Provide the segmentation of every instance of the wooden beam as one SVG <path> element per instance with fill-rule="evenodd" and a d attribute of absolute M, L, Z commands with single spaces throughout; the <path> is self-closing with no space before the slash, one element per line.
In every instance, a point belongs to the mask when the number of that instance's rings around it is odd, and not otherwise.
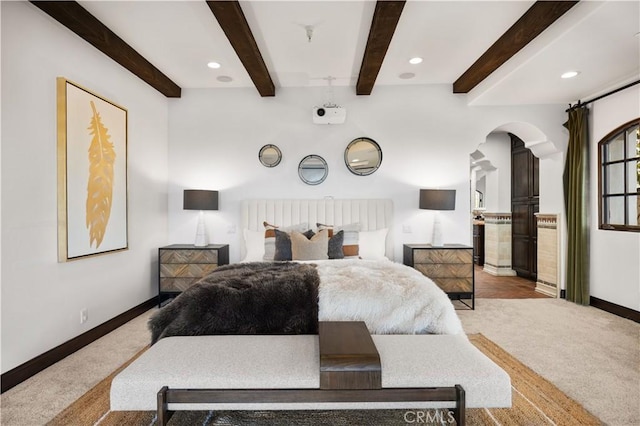
<path fill-rule="evenodd" d="M 261 54 L 238 1 L 226 1 L 207 1 L 208 5 L 221 27 L 253 82 L 260 95 L 264 97 L 271 96 L 275 96 L 275 87 Z"/>
<path fill-rule="evenodd" d="M 36 6 L 89 43 L 160 92 L 167 97 L 173 97 L 180 98 L 182 89 L 148 61 L 95 17 L 75 1 L 30 1 Z"/>
<path fill-rule="evenodd" d="M 579 1 L 536 1 L 515 24 L 511 27 L 470 67 L 453 83 L 453 93 L 467 93 L 513 56 L 577 3 Z"/>
<path fill-rule="evenodd" d="M 356 91 L 357 95 L 370 95 L 394 33 L 404 6 L 406 1 L 393 1 L 379 0 L 376 4 L 374 14 L 356 87 Z"/>

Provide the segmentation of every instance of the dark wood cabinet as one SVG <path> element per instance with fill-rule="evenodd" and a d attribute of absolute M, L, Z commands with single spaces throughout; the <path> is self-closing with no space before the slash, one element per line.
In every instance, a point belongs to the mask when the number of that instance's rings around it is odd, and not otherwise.
<path fill-rule="evenodd" d="M 512 239 L 512 267 L 520 277 L 536 280 L 537 276 L 537 225 L 535 214 L 539 212 L 539 161 L 517 136 L 510 134 L 511 140 L 511 165 L 512 169 L 511 186 Z"/>
<path fill-rule="evenodd" d="M 484 256 L 485 250 L 484 243 L 485 227 L 483 223 L 473 223 L 473 259 L 475 264 L 480 266 L 484 266 Z"/>
<path fill-rule="evenodd" d="M 474 281 L 473 248 L 464 245 L 454 244 L 448 244 L 442 247 L 437 247 L 426 244 L 404 244 L 403 249 L 403 263 L 414 268 L 432 280 L 453 300 L 458 300 L 474 310 Z M 471 300 L 470 306 L 464 300 Z"/>
<path fill-rule="evenodd" d="M 229 263 L 229 246 L 212 244 L 202 247 L 184 244 L 175 244 L 159 248 L 159 289 L 158 302 L 160 306 L 164 300 L 174 297 L 191 286 L 218 267 Z"/>

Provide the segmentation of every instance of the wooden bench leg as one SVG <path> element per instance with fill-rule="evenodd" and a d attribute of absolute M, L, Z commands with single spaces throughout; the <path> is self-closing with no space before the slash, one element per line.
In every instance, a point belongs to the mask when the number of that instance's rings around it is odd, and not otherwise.
<path fill-rule="evenodd" d="M 458 426 L 465 426 L 465 414 L 466 410 L 465 397 L 465 391 L 461 385 L 455 385 L 456 391 L 456 407 L 454 411 L 454 416 L 456 420 Z"/>
<path fill-rule="evenodd" d="M 164 385 L 159 391 L 157 395 L 157 423 L 161 426 L 166 426 L 173 413 L 172 411 L 168 411 L 167 395 L 168 387 Z"/>

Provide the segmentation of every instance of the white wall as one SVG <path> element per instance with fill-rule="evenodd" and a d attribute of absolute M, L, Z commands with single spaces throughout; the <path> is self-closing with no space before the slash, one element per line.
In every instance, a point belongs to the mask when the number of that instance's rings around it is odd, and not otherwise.
<path fill-rule="evenodd" d="M 561 125 L 565 119 L 564 106 L 494 107 L 467 107 L 465 96 L 452 94 L 450 85 L 431 86 L 376 87 L 371 96 L 355 96 L 353 88 L 334 88 L 334 101 L 348 109 L 346 124 L 325 126 L 312 124 L 311 109 L 323 101 L 322 88 L 279 89 L 275 98 L 260 98 L 254 89 L 218 89 L 184 90 L 182 99 L 170 101 L 170 139 L 169 238 L 171 243 L 189 243 L 193 240 L 197 221 L 197 212 L 182 211 L 182 189 L 220 189 L 220 211 L 207 213 L 207 220 L 212 242 L 230 243 L 231 261 L 239 261 L 240 229 L 228 234 L 229 227 L 239 226 L 239 202 L 248 198 L 321 198 L 327 196 L 338 198 L 391 198 L 394 202 L 396 224 L 394 228 L 395 258 L 401 260 L 403 242 L 430 242 L 434 212 L 418 209 L 419 188 L 452 188 L 457 190 L 456 212 L 441 212 L 446 243 L 471 244 L 469 161 L 469 156 L 492 130 L 507 122 L 530 122 L 551 138 L 562 138 Z M 355 176 L 346 169 L 343 159 L 344 149 L 351 140 L 361 136 L 370 137 L 379 143 L 383 152 L 382 167 L 369 177 Z M 307 186 L 297 176 L 297 164 L 307 153 L 324 156 L 330 169 L 327 180 L 319 186 Z M 279 146 L 283 153 L 282 163 L 272 170 L 258 163 L 258 149 L 268 142 Z M 402 233 L 403 224 L 410 227 L 412 233 Z"/>
<path fill-rule="evenodd" d="M 2 162 L 1 152 L 2 150 L 2 145 L 0 142 L 0 309 L 2 305 L 2 293 L 1 289 L 2 285 L 2 261 L 1 263 L 2 255 L 2 213 L 1 215 L 2 209 L 1 184 L 2 180 L 1 178 Z M 0 101 L 0 139 L 1 141 L 2 129 L 2 107 Z M 2 335 L 1 318 L 1 311 L 0 313 L 0 348 L 1 348 Z M 2 361 L 2 353 L 0 349 L 0 371 L 4 371 L 1 369 Z M 2 19 L 2 7 L 0 7 L 0 24 Z M 0 30 L 0 47 L 1 49 L 2 37 L 2 33 Z M 0 84 L 0 100 L 2 93 L 2 84 Z M 0 54 L 0 71 L 2 64 L 2 58 Z"/>
<path fill-rule="evenodd" d="M 486 156 L 481 160 L 488 160 L 497 169 L 487 171 L 487 192 L 485 195 L 485 203 L 486 211 L 495 213 L 511 211 L 511 140 L 508 134 L 503 132 L 495 132 L 488 135 L 485 142 L 477 148 Z"/>
<path fill-rule="evenodd" d="M 593 103 L 590 108 L 590 175 L 591 247 L 590 264 L 591 286 L 591 295 L 600 299 L 636 310 L 640 311 L 640 233 L 604 230 L 598 229 L 598 142 L 610 132 L 627 122 L 640 117 L 640 89 L 637 85 Z"/>
<path fill-rule="evenodd" d="M 157 248 L 167 242 L 168 106 L 166 98 L 59 24 L 28 2 L 2 2 L 2 121 L 2 167 L 1 171 L 2 223 L 1 230 L 2 250 L 2 369 L 3 373 L 151 298 L 157 291 Z M 57 263 L 56 82 L 57 76 L 63 76 L 127 108 L 128 112 L 128 194 L 129 250 L 65 263 Z M 78 316 L 82 308 L 88 308 L 89 321 L 81 325 Z"/>

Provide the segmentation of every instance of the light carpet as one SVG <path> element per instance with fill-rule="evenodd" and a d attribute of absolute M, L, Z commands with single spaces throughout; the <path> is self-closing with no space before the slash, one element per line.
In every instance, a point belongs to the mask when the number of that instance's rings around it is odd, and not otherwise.
<path fill-rule="evenodd" d="M 600 421 L 567 395 L 481 334 L 469 335 L 472 343 L 507 372 L 511 376 L 513 391 L 513 406 L 509 409 L 467 409 L 467 424 L 475 425 L 600 425 Z M 327 411 L 281 411 L 265 412 L 261 411 L 177 412 L 168 423 L 175 426 L 194 425 L 361 425 L 404 425 L 416 422 L 417 417 L 435 420 L 430 424 L 450 424 L 446 412 L 430 410 L 418 413 L 413 410 L 331 410 Z M 53 426 L 64 425 L 101 425 L 155 425 L 155 412 L 109 412 L 109 390 L 111 381 L 132 359 L 109 376 L 64 410 L 48 424 Z"/>
<path fill-rule="evenodd" d="M 457 310 L 467 334 L 481 333 L 541 375 L 576 400 L 605 423 L 612 426 L 640 426 L 640 324 L 589 306 L 581 306 L 562 299 L 521 299 L 517 300 L 479 299 L 475 310 Z"/>

